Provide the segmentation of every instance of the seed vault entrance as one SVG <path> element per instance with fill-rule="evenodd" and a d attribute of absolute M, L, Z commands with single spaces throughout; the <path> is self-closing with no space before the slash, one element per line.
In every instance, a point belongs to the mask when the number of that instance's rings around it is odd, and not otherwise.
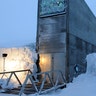
<path fill-rule="evenodd" d="M 65 70 L 66 72 L 65 67 L 66 67 L 65 64 L 66 63 L 65 60 L 66 62 L 65 57 L 65 53 L 43 53 L 45 54 L 40 54 L 40 64 L 39 62 L 40 66 L 40 67 L 43 73 L 44 72 L 49 71 L 58 70 L 62 71 L 64 78 L 65 76 Z M 51 74 L 53 79 L 54 76 L 55 77 L 56 74 Z"/>
<path fill-rule="evenodd" d="M 38 27 L 37 32 L 38 30 L 37 35 L 37 51 L 40 57 L 40 61 L 39 65 L 40 63 L 41 72 L 51 71 L 55 70 L 59 70 L 62 71 L 64 77 L 65 77 L 66 65 L 66 38 L 67 26 L 66 22 L 67 24 L 67 16 L 66 12 L 67 8 L 67 0 L 38 0 Z M 55 75 L 57 74 L 51 74 L 52 78 L 55 78 Z"/>
<path fill-rule="evenodd" d="M 37 46 L 37 51 L 40 56 L 40 61 L 41 71 L 45 71 L 59 69 L 63 72 L 63 76 L 64 74 L 67 80 L 68 81 L 72 81 L 75 76 L 77 76 L 82 73 L 86 72 L 86 64 L 85 59 L 86 55 L 92 52 L 96 52 L 96 26 L 96 18 L 89 9 L 87 5 L 84 0 L 83 1 L 81 0 L 38 0 L 38 19 L 37 34 L 37 38 L 36 42 Z M 77 66 L 78 64 L 79 68 L 79 72 L 75 72 L 74 68 L 75 64 Z M 45 57 L 46 61 L 46 63 L 43 59 L 42 61 L 43 57 Z M 54 76 L 53 73 L 52 76 Z M 92 22 L 89 21 L 91 20 Z M 90 35 L 90 39 L 89 37 Z"/>

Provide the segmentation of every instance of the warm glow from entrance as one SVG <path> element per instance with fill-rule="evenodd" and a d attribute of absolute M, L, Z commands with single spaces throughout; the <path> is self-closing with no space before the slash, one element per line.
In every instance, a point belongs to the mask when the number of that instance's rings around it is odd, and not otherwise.
<path fill-rule="evenodd" d="M 43 72 L 48 71 L 52 70 L 51 69 L 51 65 L 52 67 L 51 63 L 51 59 L 52 61 L 51 56 L 50 54 L 40 54 L 40 68 L 41 68 Z"/>
<path fill-rule="evenodd" d="M 47 59 L 46 61 L 47 58 L 43 57 L 42 57 L 41 56 L 40 61 L 42 64 L 46 64 Z"/>
<path fill-rule="evenodd" d="M 0 50 L 0 55 L 1 53 L 0 60 L 0 72 L 6 72 L 4 71 L 8 72 L 12 71 L 25 70 L 30 69 L 32 71 L 35 69 L 33 67 L 37 58 L 37 54 L 36 53 L 32 51 L 28 48 L 27 47 L 25 48 L 21 47 L 23 48 L 5 48 Z M 23 72 L 19 73 L 16 73 L 21 81 L 23 82 L 25 79 L 27 72 Z M 5 53 L 8 55 L 5 57 L 3 57 L 2 54 Z M 8 75 L 9 78 L 9 74 L 7 74 L 6 73 L 6 77 Z M 13 78 L 12 80 L 14 80 L 14 75 Z M 2 75 L 1 73 L 0 78 Z"/>

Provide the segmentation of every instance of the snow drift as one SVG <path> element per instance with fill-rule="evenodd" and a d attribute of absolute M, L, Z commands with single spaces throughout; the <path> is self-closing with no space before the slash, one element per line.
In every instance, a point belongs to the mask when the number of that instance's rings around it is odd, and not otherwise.
<path fill-rule="evenodd" d="M 59 96 L 67 96 L 65 95 L 70 96 L 96 96 L 96 88 L 95 90 L 96 86 L 96 53 L 91 53 L 93 54 L 89 54 L 86 56 L 87 64 L 87 70 L 85 74 L 82 74 L 80 75 L 76 78 L 74 78 L 73 82 L 68 84 L 67 87 L 68 88 L 66 88 L 60 92 Z"/>
<path fill-rule="evenodd" d="M 14 48 L 1 48 L 0 51 L 0 62 L 1 66 L 0 68 L 0 72 L 3 72 L 4 70 L 7 71 L 11 71 L 24 70 L 29 69 L 34 73 L 38 72 L 37 71 L 37 68 L 35 62 L 36 64 L 37 56 L 37 55 L 35 51 L 35 46 L 32 44 L 27 45 L 22 47 Z M 19 78 L 21 82 L 22 83 L 23 83 L 26 77 L 27 73 L 28 72 L 19 72 L 21 73 L 16 73 L 16 74 Z M 9 74 L 5 74 L 3 78 L 3 79 L 0 80 L 0 85 L 4 86 L 6 82 L 7 78 L 8 80 Z M 15 77 L 14 79 L 14 75 L 11 80 L 12 82 L 10 89 L 11 87 L 12 89 L 12 84 L 15 85 L 16 85 L 17 80 L 16 79 Z M 2 56 L 3 53 L 6 54 L 4 53 L 8 54 L 7 57 L 3 57 Z M 0 77 L 2 77 L 2 74 L 0 74 Z M 4 63 L 4 58 L 5 58 L 5 62 Z"/>

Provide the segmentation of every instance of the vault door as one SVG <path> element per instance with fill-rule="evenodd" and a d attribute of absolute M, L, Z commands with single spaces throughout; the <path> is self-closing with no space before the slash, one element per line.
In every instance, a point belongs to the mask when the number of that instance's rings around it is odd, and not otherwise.
<path fill-rule="evenodd" d="M 65 63 L 66 59 L 65 58 L 65 53 L 54 53 L 53 58 L 52 62 L 53 61 L 52 65 L 53 63 L 53 68 L 54 70 L 58 70 L 62 71 L 64 77 L 65 75 L 65 68 L 66 70 L 65 66 L 66 68 Z M 54 76 L 56 75 L 55 73 Z"/>

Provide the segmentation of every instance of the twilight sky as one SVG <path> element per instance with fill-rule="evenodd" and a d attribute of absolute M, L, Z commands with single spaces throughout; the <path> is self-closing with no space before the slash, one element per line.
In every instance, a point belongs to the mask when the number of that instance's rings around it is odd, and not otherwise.
<path fill-rule="evenodd" d="M 16 47 L 24 45 L 29 43 L 37 41 L 36 40 L 36 34 L 37 26 L 36 28 L 37 22 L 37 0 L 0 0 L 0 48 L 5 47 L 13 47 L 17 46 Z M 90 7 L 96 16 L 96 0 L 85 0 Z"/>

